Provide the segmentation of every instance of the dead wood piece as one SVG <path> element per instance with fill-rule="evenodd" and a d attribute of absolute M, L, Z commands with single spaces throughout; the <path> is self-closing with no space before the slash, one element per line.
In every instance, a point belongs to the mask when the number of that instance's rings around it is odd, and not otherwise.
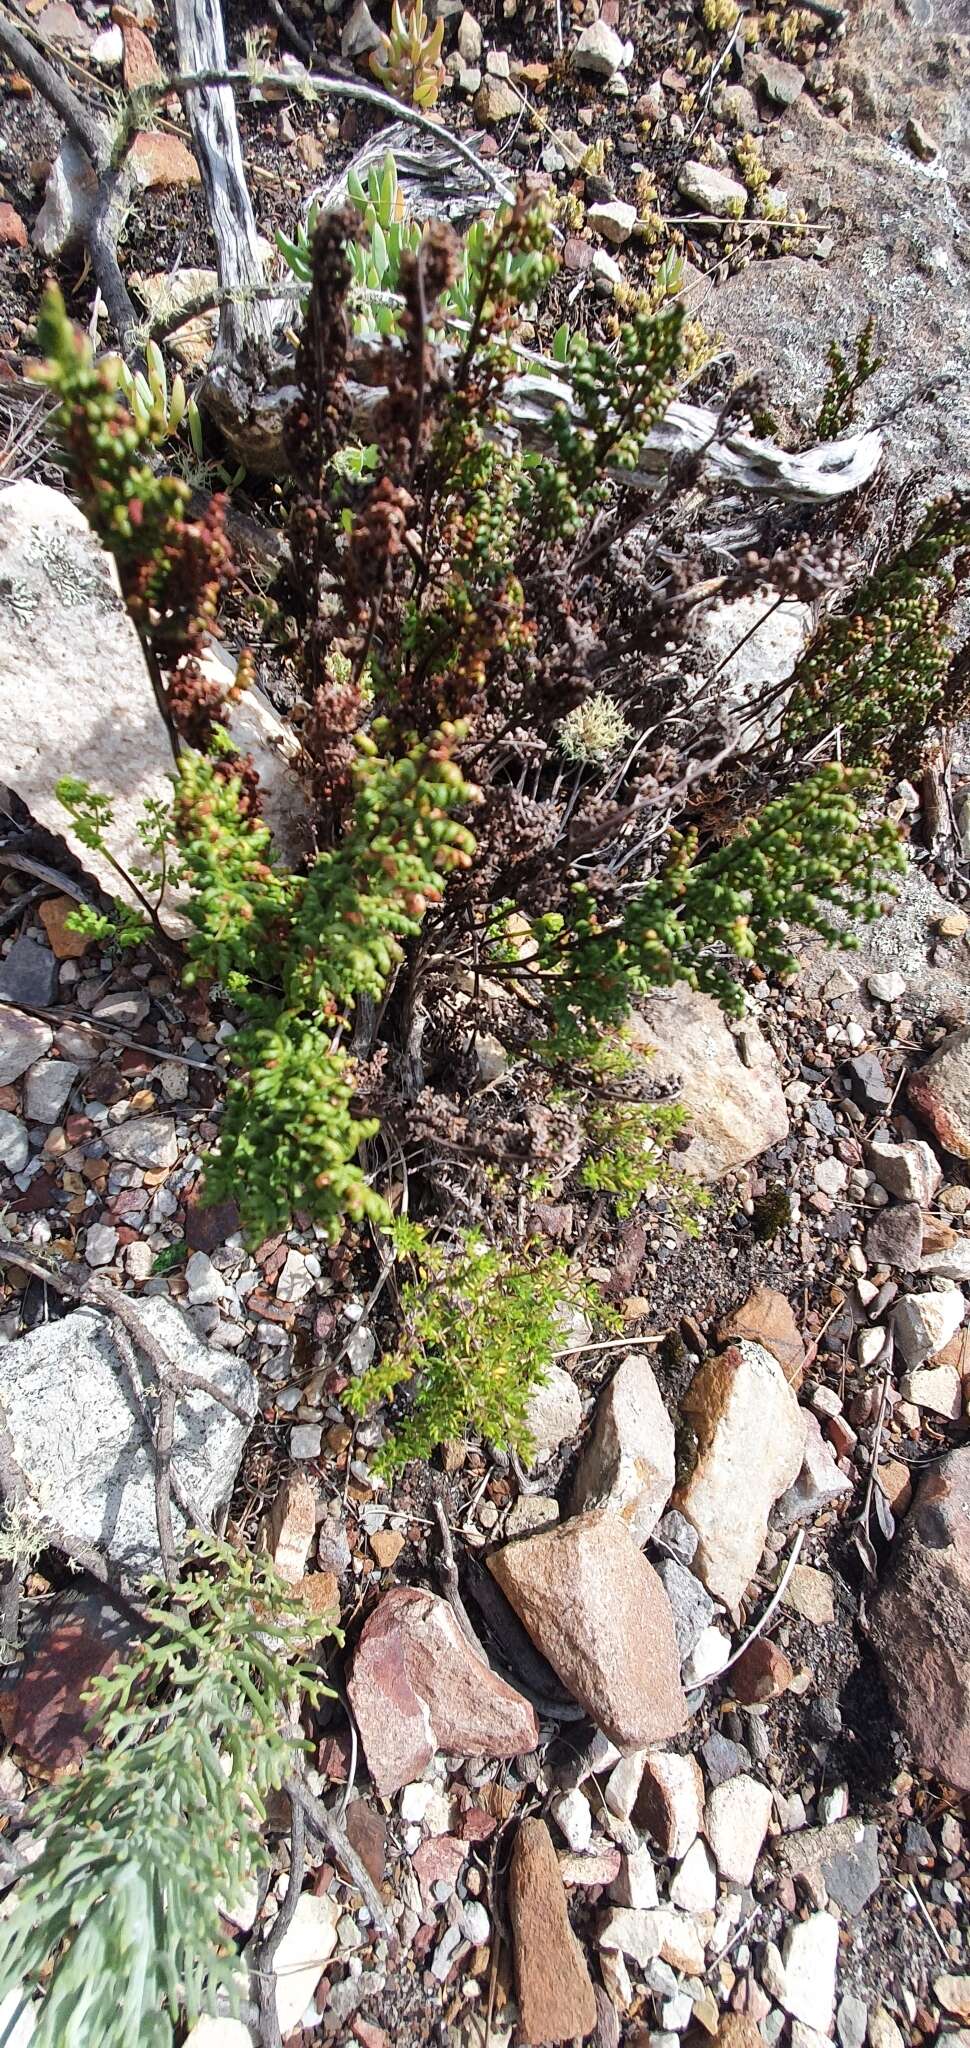
<path fill-rule="evenodd" d="M 184 102 L 200 171 L 209 221 L 216 247 L 216 265 L 222 292 L 250 294 L 265 283 L 265 271 L 244 168 L 233 93 L 229 85 L 208 84 L 184 90 Z M 227 297 L 221 302 L 218 337 L 209 375 L 217 379 L 222 363 L 240 366 L 253 354 L 268 350 L 281 317 L 272 302 L 257 296 Z M 217 74 L 226 70 L 227 58 L 220 0 L 173 0 L 172 11 L 180 69 L 184 74 Z"/>
<path fill-rule="evenodd" d="M 141 323 L 122 276 L 117 256 L 117 239 L 124 221 L 129 181 L 126 163 L 112 168 L 112 144 L 108 128 L 88 115 L 66 80 L 10 21 L 0 17 L 0 51 L 4 52 L 56 112 L 87 157 L 98 181 L 98 191 L 87 238 L 93 273 L 125 359 L 131 361 L 138 358 Z"/>

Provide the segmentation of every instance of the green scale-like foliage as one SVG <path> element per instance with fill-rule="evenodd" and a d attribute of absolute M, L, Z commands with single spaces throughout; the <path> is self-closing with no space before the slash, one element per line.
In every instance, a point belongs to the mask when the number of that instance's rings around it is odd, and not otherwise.
<path fill-rule="evenodd" d="M 622 918 L 602 921 L 588 888 L 577 885 L 574 911 L 567 919 L 555 914 L 537 922 L 541 964 L 552 973 L 552 1002 L 563 1043 L 572 1041 L 583 1022 L 620 1023 L 635 996 L 679 980 L 713 995 L 729 1012 L 740 1014 L 744 995 L 727 962 L 754 960 L 768 971 L 785 974 L 795 967 L 785 927 L 796 923 L 835 939 L 838 935 L 829 914 L 834 905 L 850 916 L 874 917 L 878 912 L 879 892 L 903 862 L 897 833 L 890 823 L 865 824 L 855 795 L 864 781 L 862 775 L 830 763 L 756 815 L 734 839 L 698 860 L 690 837 L 675 842 L 667 868 L 633 896 Z"/>
<path fill-rule="evenodd" d="M 797 665 L 784 726 L 784 740 L 797 749 L 839 728 L 842 757 L 853 762 L 875 761 L 886 754 L 909 769 L 925 745 L 927 728 L 934 723 L 953 723 L 966 709 L 966 679 L 953 670 L 954 688 L 950 687 L 952 651 L 947 621 L 957 592 L 970 572 L 970 497 L 953 496 L 931 506 L 913 539 L 870 576 L 856 595 L 852 611 L 827 618 Z"/>
<path fill-rule="evenodd" d="M 543 1383 L 554 1356 L 563 1346 L 563 1322 L 569 1311 L 594 1306 L 594 1292 L 571 1272 L 565 1256 L 543 1250 L 520 1254 L 487 1243 L 479 1233 L 465 1232 L 456 1248 L 432 1243 L 420 1228 L 400 1223 L 394 1231 L 397 1254 L 413 1261 L 414 1277 L 401 1291 L 402 1334 L 399 1347 L 350 1386 L 346 1398 L 351 1411 L 362 1416 L 375 1401 L 389 1398 L 403 1385 L 415 1384 L 411 1412 L 375 1459 L 375 1470 L 387 1475 L 414 1458 L 428 1458 L 437 1446 L 470 1430 L 496 1444 L 532 1456 L 528 1414 L 530 1396 Z"/>
<path fill-rule="evenodd" d="M 218 1153 L 206 1173 L 209 1196 L 238 1200 L 246 1229 L 256 1241 L 286 1227 L 294 1208 L 304 1209 L 336 1236 L 347 1220 L 387 1222 L 390 1213 L 355 1160 L 362 1143 L 377 1133 L 377 1122 L 353 1114 L 354 1065 L 339 1043 L 359 994 L 379 1000 L 409 938 L 417 937 L 428 905 L 439 901 L 447 874 L 470 861 L 475 841 L 450 812 L 473 803 L 479 794 L 450 758 L 464 731 L 451 725 L 398 756 L 383 756 L 377 743 L 388 735 L 379 723 L 358 740 L 353 817 L 339 848 L 320 854 L 306 877 L 282 876 L 269 864 L 267 830 L 239 813 L 237 784 L 218 780 L 210 762 L 193 755 L 182 764 L 176 811 L 193 931 L 189 975 L 223 980 L 250 1017 L 232 1045 L 237 1072 L 229 1085 Z"/>

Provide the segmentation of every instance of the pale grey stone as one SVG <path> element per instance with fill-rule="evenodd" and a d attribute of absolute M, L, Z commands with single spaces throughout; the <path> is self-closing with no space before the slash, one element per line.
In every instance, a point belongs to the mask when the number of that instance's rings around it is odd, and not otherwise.
<path fill-rule="evenodd" d="M 720 169 L 695 161 L 687 161 L 678 175 L 677 186 L 681 195 L 702 212 L 719 217 L 740 217 L 744 213 L 748 196 L 745 186 Z"/>
<path fill-rule="evenodd" d="M 670 1085 L 687 1114 L 689 1143 L 678 1155 L 678 1166 L 704 1183 L 717 1182 L 730 1170 L 750 1163 L 768 1148 L 782 1143 L 789 1135 L 790 1121 L 775 1056 L 756 1024 L 746 1026 L 743 1051 L 714 998 L 680 983 L 656 995 L 630 1015 L 631 1042 L 650 1053 L 652 1080 Z"/>
<path fill-rule="evenodd" d="M 707 610 L 697 625 L 696 638 L 701 651 L 716 664 L 718 676 L 718 702 L 737 726 L 740 753 L 747 753 L 778 736 L 789 694 L 784 688 L 810 635 L 814 619 L 811 606 L 790 598 L 779 604 L 772 593 L 761 590 Z"/>
<path fill-rule="evenodd" d="M 320 1456 L 322 1449 L 322 1426 L 302 1424 L 294 1427 L 290 1433 L 290 1455 L 297 1462 L 317 1460 Z"/>
<path fill-rule="evenodd" d="M 626 60 L 625 44 L 614 29 L 599 19 L 581 32 L 573 53 L 573 62 L 576 68 L 597 77 L 609 80 L 622 68 Z"/>
<path fill-rule="evenodd" d="M 834 2008 L 836 1971 L 839 1942 L 839 1922 L 828 1912 L 818 1912 L 792 1926 L 787 1935 L 784 1946 L 784 1989 L 781 2001 L 789 2015 L 824 2035 L 830 2034 Z"/>
<path fill-rule="evenodd" d="M 103 1133 L 106 1150 L 116 1159 L 128 1162 L 147 1170 L 162 1170 L 174 1166 L 178 1158 L 178 1141 L 173 1118 L 153 1114 L 131 1118 Z"/>
<path fill-rule="evenodd" d="M 945 1291 L 931 1291 L 921 1295 L 905 1295 L 895 1306 L 892 1317 L 895 1340 L 905 1366 L 916 1368 L 943 1349 L 959 1328 L 965 1316 L 967 1303 L 959 1289 L 951 1288 Z"/>
<path fill-rule="evenodd" d="M 65 1060 L 45 1058 L 33 1065 L 27 1076 L 24 1093 L 24 1111 L 28 1121 L 51 1126 L 59 1123 L 65 1110 L 80 1069 L 78 1065 Z"/>
<path fill-rule="evenodd" d="M 145 852 L 137 830 L 147 798 L 170 802 L 174 761 L 138 636 L 120 597 L 114 567 L 80 511 L 60 490 L 22 479 L 0 493 L 0 555 L 18 603 L 4 605 L 4 630 L 0 640 L 0 759 L 3 774 L 37 821 L 66 842 L 112 896 L 130 894 L 104 856 L 82 846 L 54 792 L 65 766 L 111 800 L 114 816 L 106 836 L 112 853 L 127 868 L 142 862 Z M 284 857 L 293 860 L 306 845 L 306 805 L 290 762 L 297 743 L 256 691 L 244 691 L 236 705 L 226 707 L 226 721 L 239 748 L 253 753 L 259 773 L 266 820 Z M 228 687 L 235 673 L 230 663 L 209 650 L 203 659 L 204 673 Z M 172 930 L 182 930 L 184 921 L 171 912 Z"/>
<path fill-rule="evenodd" d="M 0 1165 L 13 1174 L 21 1172 L 27 1163 L 29 1155 L 29 1141 L 26 1127 L 20 1118 L 8 1111 L 0 1111 Z"/>
<path fill-rule="evenodd" d="M 638 1544 L 644 1544 L 655 1529 L 673 1489 L 675 1478 L 675 1432 L 647 1355 L 632 1351 L 620 1364 L 597 1403 L 591 1434 L 578 1468 L 573 1493 L 573 1511 L 578 1514 L 595 1507 L 609 1507 L 625 1521 Z M 580 1400 L 576 1394 L 577 1425 Z"/>
<path fill-rule="evenodd" d="M 636 207 L 620 201 L 594 203 L 587 211 L 587 224 L 589 228 L 614 246 L 620 246 L 629 240 L 637 221 L 638 216 Z"/>
<path fill-rule="evenodd" d="M 86 1234 L 84 1254 L 86 1264 L 94 1270 L 110 1264 L 114 1257 L 118 1247 L 118 1232 L 112 1225 L 101 1223 L 91 1224 Z"/>
<path fill-rule="evenodd" d="M 153 1430 L 156 1405 L 155 1391 L 146 1392 L 144 1414 L 134 1396 L 114 1318 L 86 1307 L 0 1348 L 0 1399 L 11 1433 L 15 1455 L 39 1518 L 54 1520 L 133 1575 L 161 1567 L 155 1508 Z M 181 1393 L 176 1410 L 172 1470 L 199 1526 L 210 1524 L 215 1509 L 229 1497 L 249 1428 L 203 1390 Z M 184 1372 L 215 1383 L 252 1417 L 256 1407 L 256 1383 L 246 1363 L 199 1343 L 174 1301 L 159 1295 L 141 1300 L 138 1308 L 152 1334 Z M 181 1511 L 172 1503 L 176 1543 L 181 1547 L 187 1531 Z M 146 1387 L 154 1390 L 154 1374 L 142 1359 Z"/>
<path fill-rule="evenodd" d="M 8 1085 L 18 1080 L 28 1068 L 49 1051 L 53 1043 L 53 1032 L 45 1022 L 0 1003 L 0 1085 Z"/>
<path fill-rule="evenodd" d="M 43 257 L 53 258 L 65 253 L 86 237 L 97 187 L 97 180 L 88 158 L 77 142 L 69 135 L 64 137 L 48 175 L 44 199 L 32 232 L 33 245 Z"/>
<path fill-rule="evenodd" d="M 568 1372 L 562 1367 L 552 1365 L 547 1370 L 545 1381 L 530 1394 L 526 1412 L 526 1429 L 533 1445 L 532 1464 L 544 1464 L 564 1441 L 574 1436 L 581 1422 L 582 1407 L 578 1388 Z"/>

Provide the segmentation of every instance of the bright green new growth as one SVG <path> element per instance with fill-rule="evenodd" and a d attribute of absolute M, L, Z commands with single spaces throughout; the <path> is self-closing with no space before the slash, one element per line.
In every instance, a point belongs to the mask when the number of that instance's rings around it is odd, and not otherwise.
<path fill-rule="evenodd" d="M 388 150 L 381 166 L 371 166 L 365 184 L 352 168 L 347 177 L 347 196 L 361 216 L 361 233 L 346 244 L 352 273 L 352 332 L 361 338 L 377 334 L 388 338 L 399 333 L 402 301 L 399 296 L 402 257 L 418 253 L 424 231 L 422 222 L 407 214 L 394 156 Z M 475 259 L 484 238 L 485 222 L 475 225 L 465 237 L 457 278 L 439 297 L 438 308 L 448 322 L 449 316 L 467 321 L 471 316 L 475 287 Z M 298 284 L 309 287 L 311 272 L 310 246 L 320 213 L 316 202 L 310 208 L 305 224 L 298 224 L 292 239 L 277 231 L 276 244 Z"/>
<path fill-rule="evenodd" d="M 688 1235 L 699 1235 L 699 1212 L 709 1204 L 709 1195 L 699 1184 L 670 1165 L 670 1144 L 687 1122 L 686 1112 L 678 1105 L 623 1100 L 594 1102 L 584 1112 L 584 1134 L 587 1148 L 577 1176 L 583 1188 L 610 1196 L 619 1219 L 630 1215 L 644 1196 L 660 1191 Z"/>
<path fill-rule="evenodd" d="M 562 1254 L 538 1250 L 520 1253 L 491 1245 L 476 1231 L 463 1232 L 456 1247 L 433 1244 L 420 1227 L 398 1222 L 393 1235 L 399 1257 L 413 1261 L 414 1277 L 401 1292 L 402 1335 L 397 1349 L 349 1386 L 344 1398 L 352 1413 L 363 1415 L 375 1402 L 387 1400 L 403 1385 L 415 1382 L 412 1410 L 374 1460 L 374 1472 L 387 1476 L 414 1458 L 428 1459 L 438 1445 L 471 1431 L 528 1459 L 532 1448 L 526 1419 L 530 1395 L 543 1383 L 555 1355 L 562 1350 L 564 1319 L 570 1311 L 594 1306 L 601 1321 L 604 1313 L 595 1291 L 576 1277 Z"/>
<path fill-rule="evenodd" d="M 873 573 L 855 596 L 853 612 L 827 618 L 796 666 L 782 737 L 796 749 L 839 728 L 842 756 L 851 761 L 870 762 L 887 753 L 908 765 L 925 744 L 927 727 L 935 722 L 952 724 L 966 708 L 966 677 L 949 687 L 952 653 L 947 621 L 956 590 L 967 580 L 970 542 L 970 495 L 952 495 L 929 507 L 913 539 Z"/>
<path fill-rule="evenodd" d="M 17 1889 L 15 1908 L 0 1930 L 0 1999 L 21 1988 L 42 1990 L 32 2048 L 170 2048 L 183 2015 L 190 2025 L 221 1996 L 238 2013 L 246 1982 L 221 1912 L 238 1905 L 268 1856 L 262 1837 L 268 1797 L 294 1769 L 298 1745 L 284 1730 L 326 1691 L 318 1675 L 313 1645 L 328 1631 L 284 1585 L 269 1562 L 247 1558 L 209 1537 L 194 1539 L 202 1569 L 172 1593 L 158 1583 L 150 1637 L 93 1687 L 102 1746 L 89 1752 L 80 1770 L 39 1793 L 31 1809 L 42 1851 Z"/>
<path fill-rule="evenodd" d="M 440 900 L 445 876 L 471 861 L 475 840 L 449 813 L 479 797 L 450 758 L 465 733 L 460 725 L 448 725 L 397 757 L 378 752 L 390 733 L 379 720 L 359 739 L 353 817 L 337 849 L 320 854 L 306 877 L 283 876 L 269 864 L 266 828 L 240 815 L 237 781 L 220 781 L 209 760 L 190 754 L 181 761 L 175 820 L 191 895 L 187 912 L 194 926 L 189 976 L 221 980 L 251 1018 L 232 1044 L 238 1073 L 229 1086 L 218 1154 L 206 1172 L 210 1198 L 238 1200 L 245 1227 L 256 1241 L 286 1227 L 295 1207 L 304 1209 L 336 1237 L 347 1220 L 388 1221 L 390 1211 L 355 1162 L 361 1143 L 377 1133 L 377 1123 L 353 1115 L 354 1067 L 339 1043 L 359 994 L 379 999 L 430 904 Z"/>
<path fill-rule="evenodd" d="M 755 960 L 768 972 L 785 975 L 796 966 L 785 935 L 788 924 L 799 924 L 834 940 L 839 936 L 829 916 L 832 906 L 868 920 L 878 914 L 880 892 L 904 863 L 897 832 L 889 821 L 865 825 L 854 794 L 866 781 L 861 774 L 830 763 L 749 820 L 737 837 L 696 861 L 692 836 L 674 839 L 667 868 L 631 899 L 622 920 L 601 921 L 587 887 L 577 884 L 571 918 L 554 915 L 536 920 L 540 964 L 554 975 L 551 996 L 559 1039 L 565 1047 L 573 1043 L 582 1022 L 621 1022 L 635 997 L 680 979 L 713 995 L 729 1013 L 740 1014 L 744 995 L 726 960 Z"/>

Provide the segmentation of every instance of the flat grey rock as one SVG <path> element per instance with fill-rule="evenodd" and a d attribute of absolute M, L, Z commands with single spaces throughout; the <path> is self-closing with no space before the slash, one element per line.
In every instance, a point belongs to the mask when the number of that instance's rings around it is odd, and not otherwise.
<path fill-rule="evenodd" d="M 8 1085 L 20 1079 L 24 1072 L 49 1051 L 53 1043 L 53 1032 L 49 1025 L 16 1009 L 0 1002 L 0 1085 Z"/>
<path fill-rule="evenodd" d="M 149 1392 L 144 1415 L 133 1392 L 113 1319 L 94 1309 L 80 1309 L 0 1347 L 0 1399 L 12 1436 L 14 1452 L 40 1519 L 49 1518 L 133 1576 L 161 1567 L 155 1507 L 152 1441 L 155 1401 Z M 171 1472 L 192 1505 L 199 1526 L 209 1526 L 216 1508 L 228 1498 L 250 1428 L 200 1389 L 179 1395 L 176 1415 Z M 182 1369 L 212 1382 L 254 1417 L 257 1386 L 247 1365 L 232 1354 L 202 1345 L 175 1303 L 162 1296 L 142 1299 L 138 1307 L 148 1327 Z M 175 1542 L 181 1547 L 187 1532 L 185 1520 L 173 1502 Z M 143 1382 L 149 1390 L 156 1384 L 149 1364 L 141 1359 Z"/>
<path fill-rule="evenodd" d="M 21 936 L 14 941 L 0 965 L 0 996 L 8 1003 L 46 1008 L 54 1002 L 58 986 L 57 963 L 51 950 L 28 936 Z"/>

